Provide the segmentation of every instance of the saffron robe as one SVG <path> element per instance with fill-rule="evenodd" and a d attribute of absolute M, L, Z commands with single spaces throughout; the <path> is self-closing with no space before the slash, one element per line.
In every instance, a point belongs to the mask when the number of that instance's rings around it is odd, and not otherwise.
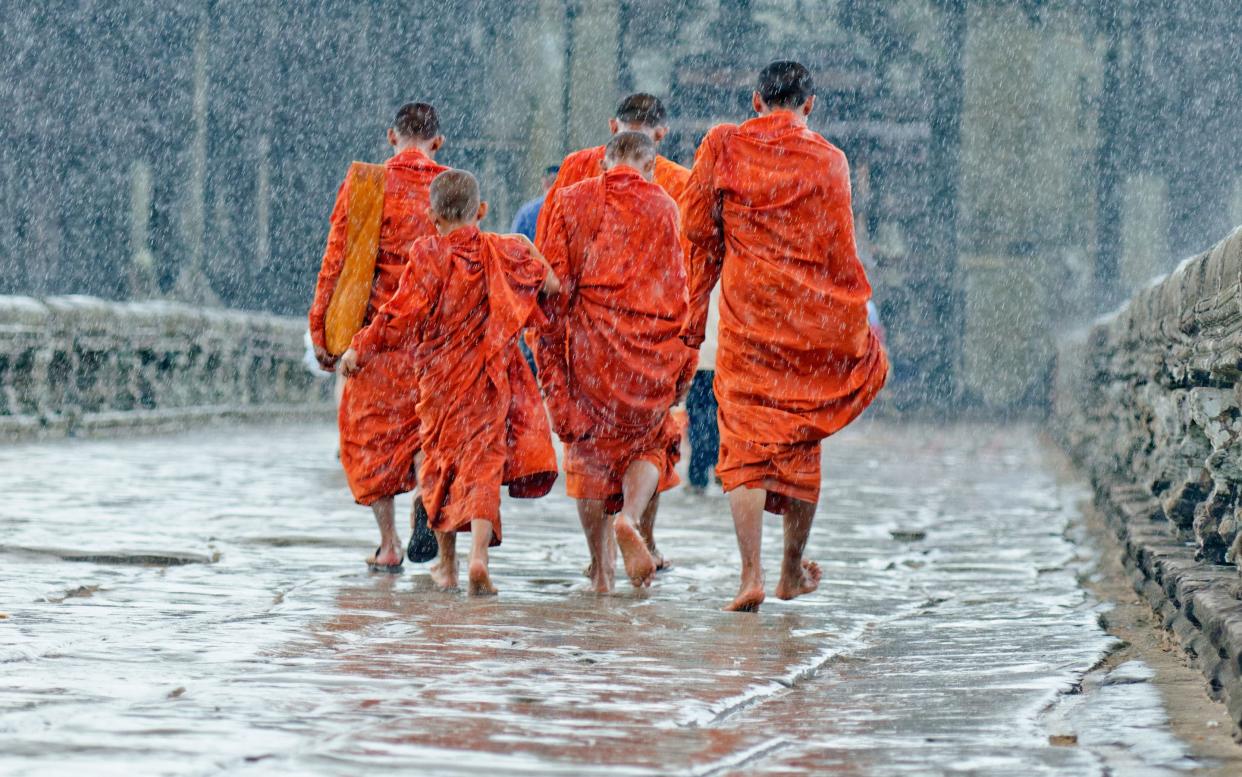
<path fill-rule="evenodd" d="M 563 160 L 555 181 L 545 196 L 544 203 L 549 204 L 559 191 L 582 181 L 602 175 L 606 147 L 601 145 L 572 152 Z M 679 200 L 689 178 L 690 171 L 678 164 L 661 156 L 657 156 L 653 176 L 655 183 L 665 190 L 675 201 Z M 537 220 L 535 244 L 544 254 L 543 241 L 550 215 L 548 207 L 543 207 Z"/>
<path fill-rule="evenodd" d="M 508 483 L 512 496 L 535 497 L 548 493 L 557 475 L 555 451 L 535 379 L 517 347 L 518 333 L 529 324 L 544 320 L 536 301 L 547 271 L 521 238 L 482 232 L 473 226 L 416 241 L 397 292 L 353 342 L 362 364 L 368 364 L 379 345 L 396 342 L 413 356 L 418 382 L 423 462 L 419 472 L 422 497 L 433 531 L 469 531 L 471 519 L 492 521 L 494 546 L 501 543 L 500 487 Z"/>
<path fill-rule="evenodd" d="M 354 499 L 363 506 L 413 489 L 417 482 L 413 459 L 420 448 L 417 404 L 417 382 L 411 353 L 389 347 L 370 359 L 366 369 L 347 379 L 338 412 L 341 461 Z M 378 251 L 371 295 L 363 327 L 395 292 L 407 262 L 409 245 L 416 239 L 436 232 L 428 211 L 430 182 L 447 168 L 435 163 L 418 149 L 407 149 L 387 159 L 384 199 Z M 331 219 L 331 227 L 308 320 L 313 344 L 326 348 L 325 317 L 344 263 L 349 215 L 350 193 L 348 179 L 341 185 Z"/>
<path fill-rule="evenodd" d="M 791 111 L 778 111 L 740 124 L 715 126 L 702 141 L 681 204 L 683 231 L 699 249 L 689 269 L 691 308 L 685 339 L 691 347 L 702 343 L 711 291 L 719 280 L 722 286 L 715 380 L 721 443 L 717 472 L 727 491 L 742 486 L 766 489 L 768 510 L 783 513 L 789 498 L 817 502 L 820 484 L 820 441 L 849 424 L 868 406 L 887 380 L 888 364 L 884 349 L 868 323 L 867 304 L 872 292 L 855 248 L 847 157 L 842 152 L 796 119 Z"/>
<path fill-rule="evenodd" d="M 537 363 L 555 430 L 565 444 L 566 484 L 570 497 L 605 500 L 610 513 L 621 508 L 621 481 L 627 467 L 636 460 L 649 460 L 660 473 L 660 491 L 679 483 L 673 468 L 678 458 L 681 429 L 668 410 L 693 376 L 695 354 L 679 339 L 687 317 L 687 290 L 676 203 L 662 189 L 628 166 L 618 166 L 603 174 L 561 190 L 552 200 L 544 253 L 563 286 L 550 308 L 549 323 L 540 334 Z"/>

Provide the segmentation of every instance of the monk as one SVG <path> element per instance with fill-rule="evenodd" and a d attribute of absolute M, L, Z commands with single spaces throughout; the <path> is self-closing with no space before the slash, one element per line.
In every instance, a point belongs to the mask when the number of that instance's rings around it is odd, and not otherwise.
<path fill-rule="evenodd" d="M 850 423 L 868 406 L 887 380 L 888 362 L 880 342 L 868 324 L 867 307 L 871 289 L 855 249 L 848 164 L 842 152 L 806 126 L 815 102 L 811 73 L 796 61 L 774 62 L 761 72 L 752 102 L 758 116 L 739 125 L 719 125 L 710 130 L 699 147 L 681 207 L 684 232 L 702 251 L 690 270 L 690 316 L 684 339 L 693 348 L 703 341 L 710 294 L 719 280 L 722 290 L 715 381 L 721 444 L 717 471 L 730 501 L 742 563 L 740 591 L 725 610 L 756 611 L 766 596 L 760 552 L 764 509 L 784 516 L 784 556 L 776 596 L 787 600 L 816 590 L 822 574 L 817 564 L 803 559 L 820 489 L 820 441 Z"/>
<path fill-rule="evenodd" d="M 608 123 L 610 133 L 615 136 L 619 132 L 636 132 L 646 135 L 658 146 L 669 131 L 665 106 L 656 96 L 646 93 L 634 93 L 623 98 L 617 105 L 614 116 Z M 570 154 L 563 161 L 555 179 L 543 202 L 551 203 L 559 191 L 587 179 L 599 176 L 603 171 L 605 146 L 601 145 L 580 150 Z M 680 198 L 690 174 L 686 168 L 662 156 L 657 155 L 652 180 L 676 201 Z M 668 564 L 655 545 L 654 528 L 659 502 L 658 492 L 638 521 L 638 527 L 657 563 L 657 569 L 664 569 Z M 550 218 L 550 208 L 544 207 L 541 211 L 537 223 L 535 243 L 541 251 L 545 251 L 544 240 Z M 682 249 L 688 260 L 693 247 L 683 236 Z"/>
<path fill-rule="evenodd" d="M 371 506 L 380 532 L 380 546 L 367 562 L 374 571 L 400 572 L 404 553 L 395 527 L 394 496 L 413 490 L 417 484 L 415 457 L 420 448 L 416 373 L 412 354 L 397 348 L 384 348 L 361 370 L 347 378 L 339 404 L 340 458 L 353 496 L 359 504 Z M 363 325 L 392 297 L 409 258 L 408 249 L 412 241 L 435 232 L 428 210 L 428 190 L 433 179 L 447 168 L 432 161 L 444 142 L 435 108 L 427 103 L 411 103 L 401 106 L 387 136 L 394 153 L 385 164 L 382 216 L 372 290 Z M 351 201 L 350 179 L 341 185 L 331 219 L 331 226 L 309 318 L 311 336 L 316 358 L 325 369 L 334 369 L 338 360 L 327 350 L 326 317 L 344 265 Z"/>
<path fill-rule="evenodd" d="M 605 149 L 604 174 L 563 189 L 554 197 L 544 243 L 547 259 L 564 284 L 540 338 L 537 356 L 540 378 L 556 432 L 564 443 L 568 495 L 576 499 L 591 558 L 588 574 L 597 593 L 612 592 L 615 560 L 611 545 L 614 536 L 633 586 L 649 586 L 657 566 L 650 541 L 634 525 L 650 509 L 657 493 L 675 486 L 680 429 L 668 412 L 688 388 L 694 369 L 693 352 L 679 339 L 687 317 L 687 289 L 675 201 L 652 181 L 657 157 L 655 143 L 645 134 L 627 131 L 615 134 Z"/>
<path fill-rule="evenodd" d="M 529 324 L 542 324 L 538 295 L 556 294 L 560 285 L 546 262 L 524 236 L 484 233 L 477 227 L 488 211 L 475 178 L 463 170 L 449 170 L 439 175 L 430 187 L 430 208 L 437 235 L 414 242 L 399 288 L 340 359 L 346 375 L 365 371 L 388 343 L 398 342 L 412 357 L 417 375 L 423 458 L 418 471 L 422 498 L 439 544 L 439 561 L 431 571 L 434 582 L 444 590 L 457 587 L 456 532 L 470 532 L 472 540 L 468 577 L 470 595 L 495 594 L 488 563 L 489 547 L 501 544 L 500 487 L 508 482 L 513 496 L 539 496 L 548 492 L 556 475 L 555 452 L 535 381 L 517 346 L 517 336 Z"/>
<path fill-rule="evenodd" d="M 635 93 L 627 96 L 618 103 L 614 117 L 609 120 L 609 129 L 612 136 L 623 131 L 638 132 L 647 136 L 658 146 L 668 132 L 667 113 L 663 104 L 656 96 L 645 93 Z M 586 179 L 598 176 L 603 172 L 605 146 L 601 145 L 579 150 L 568 155 L 561 164 L 555 180 L 547 192 L 544 202 L 549 204 L 559 191 Z M 657 155 L 652 179 L 676 201 L 680 198 L 690 174 L 688 169 L 662 156 Z M 548 208 L 543 208 L 537 221 L 535 244 L 541 247 L 550 214 Z"/>

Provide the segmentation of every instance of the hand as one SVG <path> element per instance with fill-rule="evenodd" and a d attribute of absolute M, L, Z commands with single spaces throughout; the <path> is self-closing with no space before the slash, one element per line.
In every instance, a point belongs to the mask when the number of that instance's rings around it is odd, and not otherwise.
<path fill-rule="evenodd" d="M 338 364 L 342 373 L 346 377 L 351 377 L 357 374 L 361 368 L 358 363 L 358 354 L 353 348 L 349 348 L 340 358 Z"/>
<path fill-rule="evenodd" d="M 334 371 L 337 363 L 337 357 L 333 356 L 326 348 L 316 345 L 313 348 L 316 360 L 321 368 L 326 371 Z"/>

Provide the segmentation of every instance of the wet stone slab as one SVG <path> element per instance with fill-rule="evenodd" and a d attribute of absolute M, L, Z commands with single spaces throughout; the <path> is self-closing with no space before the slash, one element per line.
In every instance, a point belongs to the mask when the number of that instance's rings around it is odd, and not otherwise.
<path fill-rule="evenodd" d="M 379 773 L 580 775 L 871 774 L 1104 774 L 1109 762 L 1098 748 L 1052 744 L 1069 720 L 1115 719 L 1125 708 L 1057 716 L 1055 732 L 1048 715 L 1112 645 L 1097 623 L 1096 605 L 1079 588 L 1065 531 L 1083 489 L 1054 480 L 1031 430 L 972 427 L 945 430 L 863 424 L 826 445 L 823 503 L 809 552 L 826 570 L 821 592 L 791 603 L 770 601 L 759 616 L 719 613 L 734 589 L 736 553 L 724 497 L 666 494 L 659 531 L 662 548 L 675 564 L 650 591 L 600 599 L 582 591 L 585 549 L 573 508 L 562 492 L 539 502 L 505 502 L 506 543 L 492 555 L 500 597 L 482 600 L 434 591 L 421 566 L 397 577 L 369 575 L 360 560 L 375 546 L 369 513 L 351 503 L 334 458 L 331 426 L 213 429 L 160 438 L 11 445 L 0 450 L 1 532 L 0 619 L 0 771 L 9 774 L 341 774 Z M 1144 773 L 1183 768 L 1175 744 Z M 771 519 L 764 544 L 774 574 L 780 524 Z"/>

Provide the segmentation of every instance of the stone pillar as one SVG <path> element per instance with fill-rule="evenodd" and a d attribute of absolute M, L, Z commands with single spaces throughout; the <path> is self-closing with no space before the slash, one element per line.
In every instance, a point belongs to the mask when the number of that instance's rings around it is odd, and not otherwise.
<path fill-rule="evenodd" d="M 255 268 L 262 269 L 268 265 L 271 255 L 270 241 L 271 223 L 271 182 L 270 159 L 270 140 L 265 132 L 259 136 L 257 147 L 256 181 L 255 194 Z"/>
<path fill-rule="evenodd" d="M 607 136 L 607 121 L 611 116 L 617 100 L 617 70 L 619 23 L 617 3 L 587 0 L 570 4 L 570 25 L 567 141 L 571 150 L 598 144 Z"/>
<path fill-rule="evenodd" d="M 208 109 L 208 70 L 210 17 L 202 16 L 195 44 L 193 59 L 193 79 L 192 118 L 194 129 L 190 147 L 190 172 L 186 197 L 183 226 L 186 257 L 177 279 L 174 294 L 180 300 L 193 303 L 218 305 L 219 301 L 211 288 L 203 268 L 205 248 Z"/>
<path fill-rule="evenodd" d="M 537 191 L 542 170 L 548 165 L 558 163 L 569 149 L 563 122 L 566 88 L 566 24 L 563 0 L 540 0 L 521 57 L 524 72 L 532 90 L 529 98 L 532 104 L 528 134 L 528 160 L 522 179 L 524 192 L 531 193 Z"/>
<path fill-rule="evenodd" d="M 1121 293 L 1127 297 L 1146 286 L 1153 278 L 1169 270 L 1173 259 L 1170 255 L 1168 237 L 1169 223 L 1168 218 L 1169 206 L 1168 185 L 1161 176 L 1141 173 L 1127 176 L 1121 188 L 1121 240 L 1119 282 Z"/>
<path fill-rule="evenodd" d="M 1232 193 L 1229 202 L 1229 223 L 1234 228 L 1242 227 L 1242 175 L 1235 179 L 1232 189 Z"/>
<path fill-rule="evenodd" d="M 1052 320 L 1074 312 L 1083 302 L 1066 297 L 1062 289 L 1082 287 L 1073 277 L 1091 240 L 1093 195 L 1087 174 L 1093 141 L 1083 107 L 1094 76 L 1095 56 L 1082 31 L 1081 12 L 1044 8 L 1036 18 L 1017 4 L 971 4 L 968 9 L 961 158 L 962 176 L 959 203 L 959 240 L 966 293 L 962 386 L 967 394 L 994 408 L 1042 401 L 1050 365 Z"/>
<path fill-rule="evenodd" d="M 142 299 L 154 297 L 158 292 L 158 282 L 156 276 L 155 259 L 150 247 L 150 220 L 152 209 L 152 166 L 145 160 L 134 160 L 131 169 L 130 224 L 130 239 L 131 259 L 129 283 L 129 295 L 131 299 Z"/>

